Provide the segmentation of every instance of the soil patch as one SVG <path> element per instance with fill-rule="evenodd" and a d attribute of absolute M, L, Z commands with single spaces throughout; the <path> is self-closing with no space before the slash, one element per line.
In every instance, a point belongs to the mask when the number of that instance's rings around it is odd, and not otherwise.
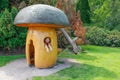
<path fill-rule="evenodd" d="M 5 49 L 1 49 L 0 47 L 0 56 L 6 56 L 13 55 L 24 54 L 25 52 L 25 47 L 21 48 L 17 47 L 19 48 L 16 48 L 11 50 Z"/>

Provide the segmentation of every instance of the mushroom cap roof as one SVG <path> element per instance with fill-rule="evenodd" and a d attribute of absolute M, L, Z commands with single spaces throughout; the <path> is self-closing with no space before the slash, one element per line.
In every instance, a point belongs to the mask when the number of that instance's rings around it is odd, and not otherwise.
<path fill-rule="evenodd" d="M 35 4 L 37 5 L 32 5 L 22 9 L 23 10 L 20 10 L 18 14 L 16 16 L 14 22 L 15 25 L 21 26 L 25 26 L 29 27 L 30 24 L 46 24 L 44 25 L 50 24 L 59 25 L 65 27 L 63 26 L 68 26 L 69 24 L 68 18 L 67 17 L 63 11 L 59 9 L 58 8 L 43 4 Z"/>

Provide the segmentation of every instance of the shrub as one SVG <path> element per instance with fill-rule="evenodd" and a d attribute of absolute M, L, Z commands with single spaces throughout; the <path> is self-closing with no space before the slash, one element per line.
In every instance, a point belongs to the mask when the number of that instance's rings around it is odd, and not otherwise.
<path fill-rule="evenodd" d="M 5 9 L 2 13 L 0 19 L 0 48 L 9 50 L 17 47 L 21 47 L 25 45 L 25 40 L 26 32 L 27 30 L 23 28 L 17 27 L 14 25 L 13 26 L 13 21 L 15 16 L 17 13 L 18 12 L 16 8 L 15 7 L 11 9 L 11 12 L 8 11 L 8 9 Z"/>
<path fill-rule="evenodd" d="M 87 28 L 86 39 L 87 37 L 88 44 L 91 44 L 103 46 L 109 46 L 116 47 L 120 47 L 120 32 L 118 31 L 109 31 L 102 28 L 94 27 L 90 28 Z"/>
<path fill-rule="evenodd" d="M 0 0 L 0 12 L 6 8 L 9 8 L 9 0 Z"/>

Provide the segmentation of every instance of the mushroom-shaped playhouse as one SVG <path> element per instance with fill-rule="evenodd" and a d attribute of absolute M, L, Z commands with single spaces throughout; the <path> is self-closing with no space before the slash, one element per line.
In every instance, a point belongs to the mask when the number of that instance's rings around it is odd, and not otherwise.
<path fill-rule="evenodd" d="M 14 23 L 17 27 L 18 26 L 28 27 L 28 31 L 26 41 L 26 57 L 28 65 L 35 65 L 36 68 L 48 68 L 54 66 L 56 64 L 57 56 L 57 51 L 58 53 L 57 46 L 57 38 L 55 29 L 58 28 L 62 28 L 69 25 L 69 22 L 64 12 L 57 8 L 47 5 L 42 4 L 38 4 L 36 5 L 32 5 L 22 9 L 19 12 L 15 18 Z"/>

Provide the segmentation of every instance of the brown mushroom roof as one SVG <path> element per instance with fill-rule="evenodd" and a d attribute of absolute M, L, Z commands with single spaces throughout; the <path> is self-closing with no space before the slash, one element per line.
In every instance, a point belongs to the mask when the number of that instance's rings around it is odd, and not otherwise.
<path fill-rule="evenodd" d="M 38 4 L 36 5 L 32 5 L 22 9 L 23 10 L 20 10 L 18 14 L 16 16 L 14 22 L 15 25 L 23 26 L 27 26 L 31 24 L 50 24 L 64 26 L 68 26 L 69 24 L 68 18 L 67 17 L 64 12 L 57 8 L 47 5 L 42 4 Z"/>

